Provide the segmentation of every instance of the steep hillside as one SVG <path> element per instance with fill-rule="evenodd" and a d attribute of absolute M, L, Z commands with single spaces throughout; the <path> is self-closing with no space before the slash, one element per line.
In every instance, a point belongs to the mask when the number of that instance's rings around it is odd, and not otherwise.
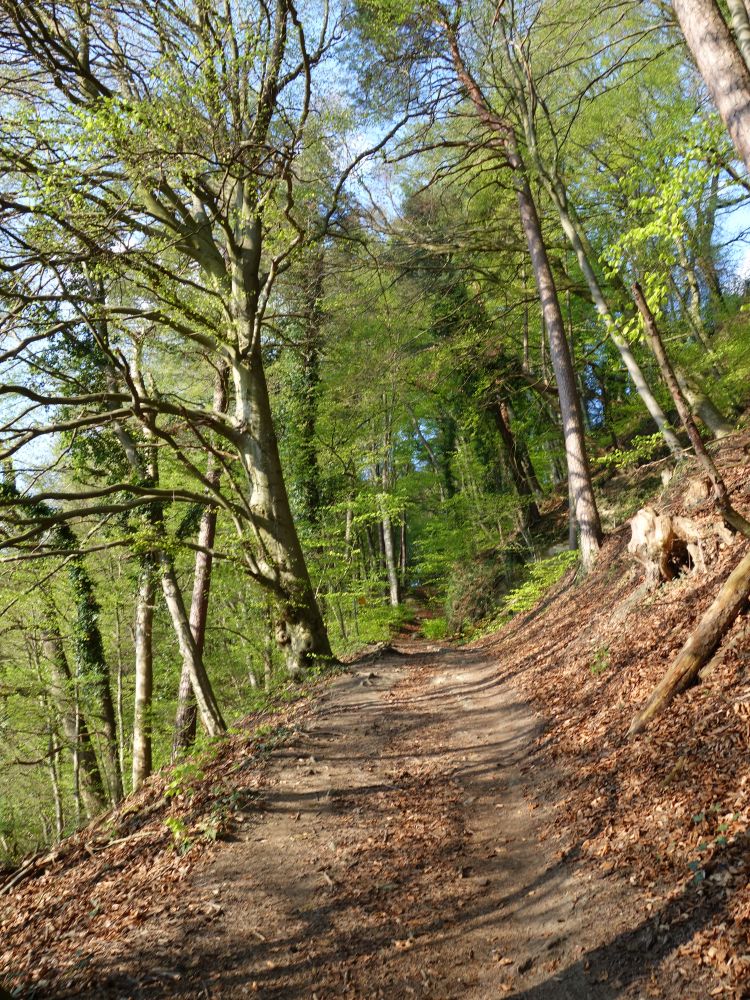
<path fill-rule="evenodd" d="M 698 684 L 678 698 L 643 735 L 629 740 L 626 735 L 633 715 L 641 707 L 748 546 L 743 539 L 721 548 L 704 573 L 686 571 L 654 592 L 643 592 L 643 569 L 628 555 L 629 527 L 627 522 L 609 536 L 595 572 L 579 587 L 572 570 L 534 610 L 478 644 L 496 659 L 500 676 L 520 689 L 547 724 L 526 769 L 530 781 L 541 763 L 558 773 L 553 786 L 536 789 L 538 799 L 556 801 L 556 817 L 549 831 L 565 854 L 584 860 L 586 870 L 625 875 L 643 894 L 643 915 L 650 920 L 654 934 L 669 942 L 683 925 L 666 969 L 654 969 L 655 996 L 693 995 L 686 984 L 697 976 L 696 966 L 710 966 L 720 973 L 727 995 L 750 996 L 750 856 L 748 830 L 750 819 L 750 622 L 746 611 L 738 617 Z M 699 524 L 717 521 L 711 500 L 689 501 L 699 470 L 687 463 L 652 502 L 659 511 L 688 516 Z M 750 506 L 750 480 L 746 465 L 749 436 L 736 434 L 719 448 L 717 457 L 737 507 L 746 514 Z"/>

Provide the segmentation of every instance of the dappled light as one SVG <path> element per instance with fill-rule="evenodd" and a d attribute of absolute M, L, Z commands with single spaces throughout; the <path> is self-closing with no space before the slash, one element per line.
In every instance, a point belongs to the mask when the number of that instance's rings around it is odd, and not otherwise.
<path fill-rule="evenodd" d="M 750 7 L 747 0 L 428 0 L 0 0 L 0 998 L 270 998 L 390 1000 L 683 1000 L 750 996 L 750 632 Z"/>

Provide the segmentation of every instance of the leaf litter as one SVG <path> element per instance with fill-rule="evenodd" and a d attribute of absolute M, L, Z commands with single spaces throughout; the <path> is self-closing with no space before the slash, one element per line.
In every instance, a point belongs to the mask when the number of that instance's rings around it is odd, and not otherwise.
<path fill-rule="evenodd" d="M 530 816 L 538 816 L 539 847 L 591 880 L 571 899 L 570 912 L 597 911 L 599 883 L 611 885 L 611 919 L 618 901 L 632 928 L 615 958 L 603 962 L 594 938 L 568 944 L 549 933 L 549 960 L 493 943 L 447 953 L 441 941 L 461 933 L 461 913 L 474 912 L 483 892 L 481 858 L 506 850 L 481 838 L 502 825 L 504 801 L 493 802 L 484 835 L 471 829 L 478 806 L 447 761 L 437 731 L 431 748 L 420 729 L 408 730 L 409 701 L 423 699 L 444 650 L 398 665 L 405 678 L 385 697 L 391 725 L 384 745 L 399 767 L 384 770 L 365 806 L 345 788 L 329 790 L 327 806 L 339 824 L 312 891 L 326 896 L 327 926 L 295 947 L 304 960 L 293 976 L 266 923 L 256 920 L 246 932 L 269 956 L 244 983 L 243 993 L 277 996 L 536 996 L 520 980 L 536 976 L 561 996 L 750 997 L 750 623 L 746 609 L 735 622 L 700 684 L 679 697 L 645 734 L 630 742 L 625 736 L 632 715 L 641 706 L 746 547 L 741 540 L 719 549 L 704 574 L 686 574 L 648 595 L 641 591 L 641 570 L 626 554 L 628 531 L 626 525 L 609 535 L 595 571 L 582 584 L 569 572 L 537 607 L 472 647 L 493 660 L 495 681 L 521 693 L 536 711 L 541 726 L 521 767 Z M 30 859 L 0 885 L 0 975 L 29 996 L 105 996 L 104 969 L 114 970 L 112 996 L 238 996 L 222 984 L 222 968 L 188 972 L 178 961 L 135 961 L 130 946 L 135 935 L 162 934 L 169 947 L 185 929 L 220 940 L 231 903 L 217 890 L 198 892 L 245 828 L 261 832 L 280 747 L 301 742 L 325 695 L 247 719 L 233 736 L 213 747 L 192 776 L 169 770 L 152 778 L 142 791 L 50 852 Z M 685 482 L 678 478 L 659 500 L 660 509 L 708 521 L 715 516 L 710 506 L 684 511 Z M 748 475 L 726 452 L 723 470 L 738 509 L 748 512 Z M 575 963 L 590 992 L 564 992 L 564 979 Z M 281 734 L 276 742 L 254 736 L 259 726 Z M 297 807 L 289 822 L 304 825 L 304 809 Z M 304 762 L 314 781 L 317 759 Z M 490 988 L 485 967 L 495 967 Z"/>

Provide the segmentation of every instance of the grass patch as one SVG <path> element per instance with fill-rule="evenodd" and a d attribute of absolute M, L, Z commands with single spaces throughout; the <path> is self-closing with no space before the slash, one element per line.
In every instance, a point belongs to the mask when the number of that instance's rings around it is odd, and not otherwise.
<path fill-rule="evenodd" d="M 447 620 L 443 617 L 437 617 L 429 619 L 422 620 L 421 631 L 424 637 L 431 640 L 438 640 L 445 639 L 449 633 L 449 626 Z"/>

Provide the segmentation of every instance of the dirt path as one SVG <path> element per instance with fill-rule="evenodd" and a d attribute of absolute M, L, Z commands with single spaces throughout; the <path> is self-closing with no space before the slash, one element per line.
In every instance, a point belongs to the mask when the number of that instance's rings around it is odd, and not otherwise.
<path fill-rule="evenodd" d="M 139 931 L 130 953 L 138 975 L 121 984 L 121 996 L 330 998 L 498 998 L 603 998 L 640 995 L 637 979 L 649 963 L 653 940 L 644 939 L 617 883 L 589 880 L 539 839 L 547 807 L 524 798 L 524 771 L 536 734 L 534 718 L 481 652 L 410 642 L 397 654 L 358 667 L 329 687 L 294 743 L 275 753 L 269 767 L 263 801 L 247 809 L 237 841 L 223 846 L 211 866 L 203 870 L 186 893 L 185 920 L 165 926 L 158 941 L 151 925 Z M 545 782 L 535 767 L 534 783 Z"/>

